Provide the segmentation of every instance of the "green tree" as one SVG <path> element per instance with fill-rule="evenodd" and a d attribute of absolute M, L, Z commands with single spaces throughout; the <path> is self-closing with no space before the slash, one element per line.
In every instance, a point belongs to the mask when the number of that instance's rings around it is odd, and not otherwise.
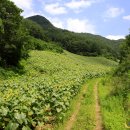
<path fill-rule="evenodd" d="M 129 70 L 130 72 L 130 34 L 128 35 L 127 35 L 124 43 L 122 44 L 121 49 L 120 63 L 119 66 L 116 71 L 116 74 L 120 75 L 124 75 L 126 73 L 127 74 Z"/>
<path fill-rule="evenodd" d="M 22 57 L 26 55 L 26 50 L 25 52 L 24 46 L 26 42 L 25 33 L 24 35 L 23 29 L 21 25 L 21 24 L 23 17 L 21 16 L 20 15 L 22 11 L 22 10 L 17 7 L 14 3 L 8 0 L 0 0 L 0 60 L 1 60 L 0 62 L 5 65 L 17 65 Z"/>
<path fill-rule="evenodd" d="M 4 33 L 3 23 L 1 17 L 0 19 L 0 36 L 3 32 Z"/>
<path fill-rule="evenodd" d="M 44 31 L 40 25 L 30 20 L 26 19 L 23 20 L 23 25 L 27 30 L 29 34 L 30 35 L 38 39 L 44 40 L 47 41 L 47 37 L 45 36 L 45 32 Z"/>
<path fill-rule="evenodd" d="M 121 43 L 121 48 L 120 46 L 121 50 L 120 63 L 124 62 L 127 58 L 130 53 L 130 33 L 128 36 L 127 34 L 125 41 L 124 41 L 122 45 Z"/>

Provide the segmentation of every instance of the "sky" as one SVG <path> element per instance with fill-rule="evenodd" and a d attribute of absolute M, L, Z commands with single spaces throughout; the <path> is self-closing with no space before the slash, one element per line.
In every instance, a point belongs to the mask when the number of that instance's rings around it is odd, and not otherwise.
<path fill-rule="evenodd" d="M 130 22 L 130 0 L 10 0 L 12 1 L 20 8 L 23 10 L 22 16 L 27 17 L 35 15 L 40 15 L 45 17 L 55 26 L 59 28 L 66 29 L 75 32 L 79 32 L 90 33 L 103 36 L 110 39 L 114 39 L 116 40 L 124 37 L 129 34 Z"/>

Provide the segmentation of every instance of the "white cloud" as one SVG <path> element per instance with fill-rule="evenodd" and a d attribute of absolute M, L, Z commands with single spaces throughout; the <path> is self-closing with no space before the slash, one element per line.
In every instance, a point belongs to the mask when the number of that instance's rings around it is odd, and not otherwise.
<path fill-rule="evenodd" d="M 92 2 L 93 3 L 95 2 L 92 0 L 73 0 L 69 2 L 65 4 L 65 5 L 71 9 L 75 9 L 84 8 L 91 6 Z"/>
<path fill-rule="evenodd" d="M 117 17 L 123 13 L 124 13 L 124 9 L 123 8 L 111 7 L 105 12 L 105 17 L 109 18 L 113 18 Z"/>
<path fill-rule="evenodd" d="M 130 20 L 130 15 L 126 15 L 128 16 L 123 16 L 123 19 L 126 20 Z"/>
<path fill-rule="evenodd" d="M 10 0 L 12 1 L 19 7 L 23 9 L 32 9 L 32 0 Z"/>
<path fill-rule="evenodd" d="M 50 14 L 54 15 L 58 15 L 67 13 L 67 11 L 65 7 L 60 6 L 60 4 L 59 3 L 56 3 L 52 4 L 46 4 L 45 7 L 45 11 L 49 13 Z"/>
<path fill-rule="evenodd" d="M 33 10 L 33 0 L 10 0 L 12 1 L 20 8 L 23 10 L 22 16 L 23 15 L 24 17 L 28 17 L 29 16 L 39 14 Z"/>
<path fill-rule="evenodd" d="M 112 40 L 125 39 L 125 36 L 123 35 L 109 35 L 105 37 Z"/>
<path fill-rule="evenodd" d="M 93 25 L 87 20 L 72 19 L 71 19 L 71 18 L 67 20 L 67 29 L 71 31 L 78 32 L 82 32 L 93 33 L 94 34 L 95 33 L 95 29 L 94 25 Z"/>
<path fill-rule="evenodd" d="M 28 12 L 27 10 L 22 13 L 22 14 L 25 18 L 31 16 L 38 15 L 42 15 L 42 12 L 41 11 L 37 11 L 37 12 L 33 10 L 29 10 Z"/>
<path fill-rule="evenodd" d="M 72 0 L 69 2 L 65 3 L 65 6 L 71 9 L 76 13 L 80 13 L 84 8 L 88 8 L 88 7 L 92 6 L 92 4 L 103 1 L 104 0 Z"/>
<path fill-rule="evenodd" d="M 64 28 L 63 23 L 60 19 L 56 18 L 49 18 L 49 19 L 54 26 L 60 28 Z"/>

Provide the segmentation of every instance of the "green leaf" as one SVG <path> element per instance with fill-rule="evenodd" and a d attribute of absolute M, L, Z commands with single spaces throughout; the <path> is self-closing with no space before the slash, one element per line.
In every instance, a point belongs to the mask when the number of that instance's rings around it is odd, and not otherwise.
<path fill-rule="evenodd" d="M 7 130 L 16 130 L 19 126 L 19 124 L 15 123 L 9 122 L 6 128 L 4 129 Z"/>
<path fill-rule="evenodd" d="M 9 108 L 5 108 L 2 106 L 0 110 L 1 115 L 6 116 L 9 110 L 7 109 Z"/>
<path fill-rule="evenodd" d="M 56 108 L 56 110 L 58 113 L 62 111 L 62 109 L 60 108 Z"/>
<path fill-rule="evenodd" d="M 26 122 L 26 115 L 24 113 L 18 114 L 20 113 L 15 113 L 14 116 L 16 120 L 17 118 L 17 121 L 21 124 L 24 122 Z"/>
<path fill-rule="evenodd" d="M 32 130 L 27 126 L 23 126 L 22 130 Z"/>
<path fill-rule="evenodd" d="M 33 111 L 29 111 L 28 114 L 28 116 L 32 116 L 34 114 Z"/>
<path fill-rule="evenodd" d="M 0 17 L 0 26 L 2 26 L 2 19 Z"/>

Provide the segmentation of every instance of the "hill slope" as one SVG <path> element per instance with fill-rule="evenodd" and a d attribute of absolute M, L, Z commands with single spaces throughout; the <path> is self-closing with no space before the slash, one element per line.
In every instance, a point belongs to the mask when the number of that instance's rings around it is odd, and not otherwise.
<path fill-rule="evenodd" d="M 33 21 L 39 24 L 40 25 L 45 29 L 50 29 L 55 28 L 51 23 L 51 22 L 44 17 L 39 15 L 35 15 L 37 16 L 33 16 L 26 19 L 28 19 Z"/>
<path fill-rule="evenodd" d="M 57 42 L 65 49 L 69 51 L 77 54 L 86 55 L 94 56 L 101 55 L 105 56 L 109 58 L 118 58 L 119 56 L 119 46 L 122 42 L 122 40 L 110 40 L 98 35 L 95 35 L 87 33 L 76 33 L 54 27 L 46 18 L 38 15 L 37 15 L 35 16 L 34 16 L 27 18 L 35 22 L 41 26 L 45 32 L 45 34 L 51 42 L 52 41 Z"/>
<path fill-rule="evenodd" d="M 7 127 L 14 129 L 17 127 L 18 129 L 25 128 L 32 129 L 38 125 L 48 124 L 62 119 L 66 111 L 70 106 L 70 102 L 79 91 L 81 87 L 81 85 L 85 80 L 93 77 L 97 77 L 105 75 L 105 73 L 109 72 L 116 64 L 115 62 L 99 57 L 85 57 L 73 54 L 66 52 L 62 54 L 55 53 L 47 51 L 31 51 L 29 60 L 23 62 L 25 69 L 25 73 L 21 75 L 17 74 L 11 77 L 10 76 L 5 80 L 1 79 L 0 90 L 0 118 L 0 129 Z M 6 74 L 12 72 L 8 71 L 5 71 Z M 4 120 L 6 115 L 6 118 L 9 120 Z"/>

